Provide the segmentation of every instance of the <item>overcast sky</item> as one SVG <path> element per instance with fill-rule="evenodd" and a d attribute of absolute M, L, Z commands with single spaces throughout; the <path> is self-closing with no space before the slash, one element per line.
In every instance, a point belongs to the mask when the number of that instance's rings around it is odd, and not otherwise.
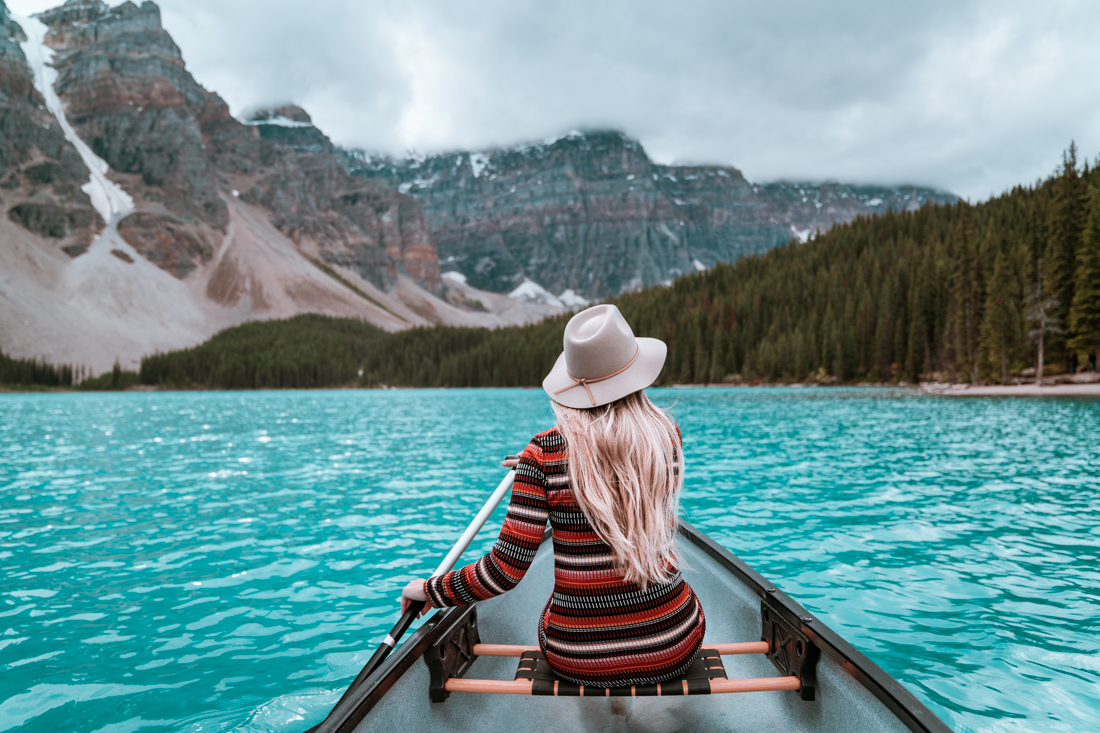
<path fill-rule="evenodd" d="M 675 2 L 576 0 L 405 0 L 161 0 L 164 22 L 198 81 L 225 98 L 236 115 L 255 105 L 293 100 L 307 109 L 316 123 L 337 143 L 390 152 L 478 149 L 551 137 L 575 128 L 615 127 L 638 139 L 658 162 L 705 162 L 737 166 L 754 182 L 785 178 L 932 185 L 977 200 L 1051 173 L 1072 138 L 1091 162 L 1100 151 L 1100 2 L 1089 0 L 1046 2 L 967 0 L 909 2 L 686 0 Z M 37 12 L 61 0 L 7 0 L 15 13 Z"/>

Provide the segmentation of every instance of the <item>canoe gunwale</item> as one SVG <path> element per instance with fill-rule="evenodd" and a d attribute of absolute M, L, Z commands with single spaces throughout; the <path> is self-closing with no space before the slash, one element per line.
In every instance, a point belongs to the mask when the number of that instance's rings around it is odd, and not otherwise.
<path fill-rule="evenodd" d="M 476 607 L 472 605 L 442 609 L 434 615 L 394 650 L 372 675 L 363 680 L 358 689 L 349 691 L 322 723 L 311 729 L 307 733 L 351 733 L 403 674 L 433 646 L 455 627 L 461 625 L 469 615 L 476 613 Z"/>
<path fill-rule="evenodd" d="M 910 691 L 818 618 L 736 556 L 686 521 L 680 520 L 679 532 L 693 544 L 732 573 L 763 600 L 767 598 L 773 608 L 778 606 L 787 614 L 787 621 L 799 629 L 824 653 L 855 678 L 915 733 L 954 733 L 951 729 Z"/>
<path fill-rule="evenodd" d="M 451 630 L 465 622 L 468 616 L 476 613 L 476 605 L 442 608 L 434 614 L 408 638 L 397 646 L 379 667 L 355 688 L 347 691 L 324 721 L 307 731 L 307 733 L 352 733 L 358 725 L 406 671 L 434 645 L 441 641 Z M 544 533 L 540 547 L 552 538 L 552 529 L 548 527 Z"/>
<path fill-rule="evenodd" d="M 771 607 L 782 609 L 787 621 L 797 628 L 897 716 L 913 733 L 954 733 L 949 727 L 906 688 L 806 609 L 725 548 L 687 522 L 680 519 L 679 531 L 685 538 L 735 576 L 763 600 L 767 598 Z M 323 722 L 311 729 L 307 733 L 351 733 L 408 669 L 454 628 L 464 623 L 469 615 L 476 613 L 475 606 L 460 606 L 443 609 L 434 614 L 415 632 L 395 649 L 379 668 L 354 689 L 349 689 Z M 549 540 L 553 534 L 548 528 L 541 542 Z"/>

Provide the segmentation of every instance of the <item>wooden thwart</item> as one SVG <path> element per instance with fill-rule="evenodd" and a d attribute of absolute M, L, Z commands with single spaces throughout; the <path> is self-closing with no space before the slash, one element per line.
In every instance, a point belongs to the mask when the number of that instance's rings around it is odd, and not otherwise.
<path fill-rule="evenodd" d="M 539 651 L 539 646 L 533 646 L 486 644 L 482 643 L 473 645 L 472 649 L 474 656 L 501 657 L 520 657 L 525 652 L 534 652 Z"/>
<path fill-rule="evenodd" d="M 710 681 L 710 694 L 776 691 L 797 691 L 800 687 L 799 679 L 795 676 L 784 677 L 733 680 L 715 679 Z M 521 680 L 509 681 L 451 678 L 446 681 L 445 688 L 448 692 L 463 692 L 478 693 L 532 695 L 533 680 Z M 610 696 L 609 689 L 606 694 Z"/>
<path fill-rule="evenodd" d="M 714 679 L 710 681 L 712 694 L 727 693 L 777 691 L 799 691 L 801 684 L 799 679 L 796 675 L 786 677 L 762 678 L 751 679 L 733 680 Z"/>
<path fill-rule="evenodd" d="M 443 688 L 446 693 L 457 692 L 572 697 L 626 697 L 671 696 L 748 692 L 799 690 L 802 684 L 797 676 L 751 679 L 729 680 L 721 658 L 723 654 L 768 653 L 768 642 L 752 642 L 737 644 L 711 645 L 700 650 L 696 658 L 680 678 L 658 683 L 613 687 L 579 685 L 559 678 L 548 665 L 537 647 L 476 644 L 472 649 L 474 656 L 520 657 L 515 679 L 511 681 L 466 679 L 457 676 L 446 679 Z"/>
<path fill-rule="evenodd" d="M 472 653 L 477 656 L 498 657 L 519 657 L 526 652 L 539 652 L 539 646 L 483 644 L 474 644 Z M 769 650 L 769 643 L 764 641 L 750 642 L 719 644 L 708 645 L 708 648 L 713 649 L 723 656 L 744 654 L 767 654 Z"/>
<path fill-rule="evenodd" d="M 765 641 L 758 641 L 756 642 L 746 642 L 708 645 L 708 648 L 713 649 L 723 656 L 749 654 L 767 654 L 770 650 L 769 642 Z"/>

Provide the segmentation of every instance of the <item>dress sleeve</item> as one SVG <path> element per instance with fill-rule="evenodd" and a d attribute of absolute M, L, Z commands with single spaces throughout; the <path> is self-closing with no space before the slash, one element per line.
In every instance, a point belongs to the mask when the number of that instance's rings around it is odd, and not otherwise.
<path fill-rule="evenodd" d="M 545 475 L 543 471 L 541 450 L 533 441 L 520 455 L 506 518 L 497 542 L 490 552 L 474 563 L 424 581 L 424 592 L 436 607 L 467 605 L 500 595 L 512 589 L 521 581 L 534 558 L 542 541 L 549 512 Z"/>

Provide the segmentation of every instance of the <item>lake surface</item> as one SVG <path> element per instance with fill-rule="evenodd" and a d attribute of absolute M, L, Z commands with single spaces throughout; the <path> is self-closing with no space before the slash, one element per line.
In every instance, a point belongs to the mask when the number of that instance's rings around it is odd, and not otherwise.
<path fill-rule="evenodd" d="M 396 598 L 408 578 L 428 575 L 502 475 L 499 459 L 554 422 L 544 394 L 533 390 L 391 391 L 0 395 L 0 731 L 302 731 L 322 719 L 397 618 Z M 1100 702 L 1100 399 L 929 398 L 911 391 L 878 389 L 650 390 L 656 403 L 672 406 L 685 436 L 687 466 L 684 514 L 829 623 L 960 731 L 1080 731 L 1096 729 Z M 504 515 L 502 508 L 466 558 L 490 547 Z"/>

